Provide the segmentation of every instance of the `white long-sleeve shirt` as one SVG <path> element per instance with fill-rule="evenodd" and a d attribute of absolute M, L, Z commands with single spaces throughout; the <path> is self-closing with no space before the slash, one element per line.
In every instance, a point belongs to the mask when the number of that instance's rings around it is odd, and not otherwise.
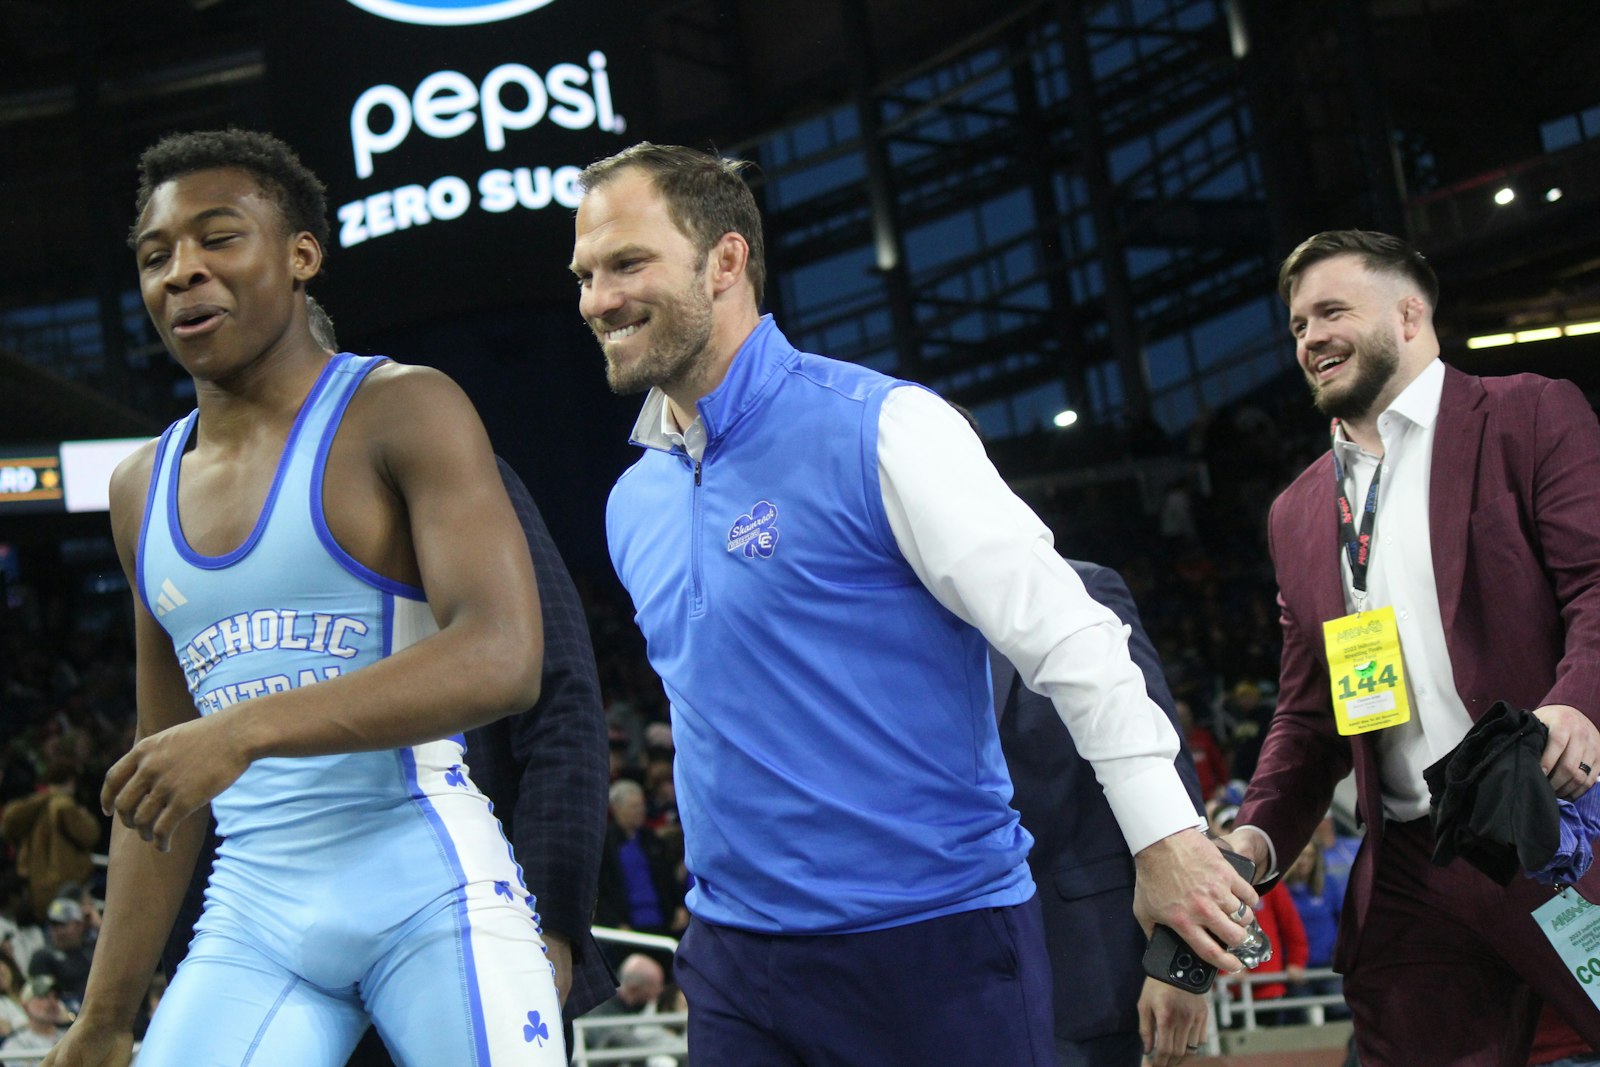
<path fill-rule="evenodd" d="M 1128 656 L 1127 629 L 1114 613 L 1092 599 L 1076 574 L 1054 549 L 1050 529 L 1005 485 L 967 421 L 937 395 L 916 387 L 898 387 L 883 402 L 879 420 L 878 459 L 883 502 L 898 547 L 925 587 L 944 607 L 977 629 L 1015 664 L 1025 685 L 1051 699 L 1083 756 L 1091 763 L 1130 849 L 1134 854 L 1165 836 L 1201 825 L 1173 763 L 1181 742 L 1163 711 L 1148 697 L 1143 674 Z M 663 394 L 652 392 L 635 433 L 659 419 L 660 433 L 699 461 L 707 440 L 699 418 L 680 434 Z"/>

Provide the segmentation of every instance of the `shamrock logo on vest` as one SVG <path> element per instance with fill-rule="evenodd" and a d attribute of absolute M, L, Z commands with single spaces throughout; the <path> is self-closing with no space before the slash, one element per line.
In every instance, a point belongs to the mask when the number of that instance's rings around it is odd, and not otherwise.
<path fill-rule="evenodd" d="M 772 558 L 779 538 L 779 531 L 776 526 L 778 508 L 769 501 L 760 500 L 749 512 L 739 517 L 731 527 L 728 536 L 727 551 L 731 553 L 741 551 L 746 558 Z"/>

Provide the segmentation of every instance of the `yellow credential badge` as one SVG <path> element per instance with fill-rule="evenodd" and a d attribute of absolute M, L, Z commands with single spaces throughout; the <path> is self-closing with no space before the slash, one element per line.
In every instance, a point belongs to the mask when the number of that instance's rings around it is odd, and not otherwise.
<path fill-rule="evenodd" d="M 1335 718 L 1339 735 L 1350 735 L 1375 731 L 1408 722 L 1411 716 L 1398 630 L 1393 608 L 1385 606 L 1323 623 Z"/>

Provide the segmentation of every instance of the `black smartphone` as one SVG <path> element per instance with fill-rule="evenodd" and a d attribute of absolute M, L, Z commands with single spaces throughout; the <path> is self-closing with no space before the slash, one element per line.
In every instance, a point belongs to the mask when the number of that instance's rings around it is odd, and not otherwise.
<path fill-rule="evenodd" d="M 1203 959 L 1168 926 L 1157 924 L 1142 961 L 1145 973 L 1156 979 L 1193 993 L 1204 993 L 1210 990 L 1216 978 L 1217 968 Z M 1235 852 L 1222 849 L 1223 856 L 1246 881 L 1251 881 L 1254 874 L 1254 862 Z"/>

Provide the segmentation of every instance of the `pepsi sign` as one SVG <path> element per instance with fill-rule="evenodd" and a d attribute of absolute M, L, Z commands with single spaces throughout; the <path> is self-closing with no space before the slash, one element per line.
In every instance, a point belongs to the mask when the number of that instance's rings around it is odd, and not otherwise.
<path fill-rule="evenodd" d="M 627 21 L 626 0 L 502 0 L 493 4 L 455 0 L 328 0 L 310 4 L 278 0 L 278 24 L 268 50 L 268 77 L 277 111 L 272 125 L 327 185 L 333 230 L 327 273 L 312 289 L 332 313 L 342 339 L 358 339 L 362 333 L 489 307 L 571 299 L 568 263 L 579 173 L 585 165 L 649 135 L 651 70 L 641 45 L 620 41 L 614 27 Z"/>
<path fill-rule="evenodd" d="M 488 3 L 474 2 L 467 0 L 442 0 L 411 2 L 403 0 L 347 0 L 354 6 L 375 15 L 395 21 L 419 25 L 442 26 L 474 25 L 505 20 L 536 10 L 549 4 L 553 0 L 500 0 Z"/>

